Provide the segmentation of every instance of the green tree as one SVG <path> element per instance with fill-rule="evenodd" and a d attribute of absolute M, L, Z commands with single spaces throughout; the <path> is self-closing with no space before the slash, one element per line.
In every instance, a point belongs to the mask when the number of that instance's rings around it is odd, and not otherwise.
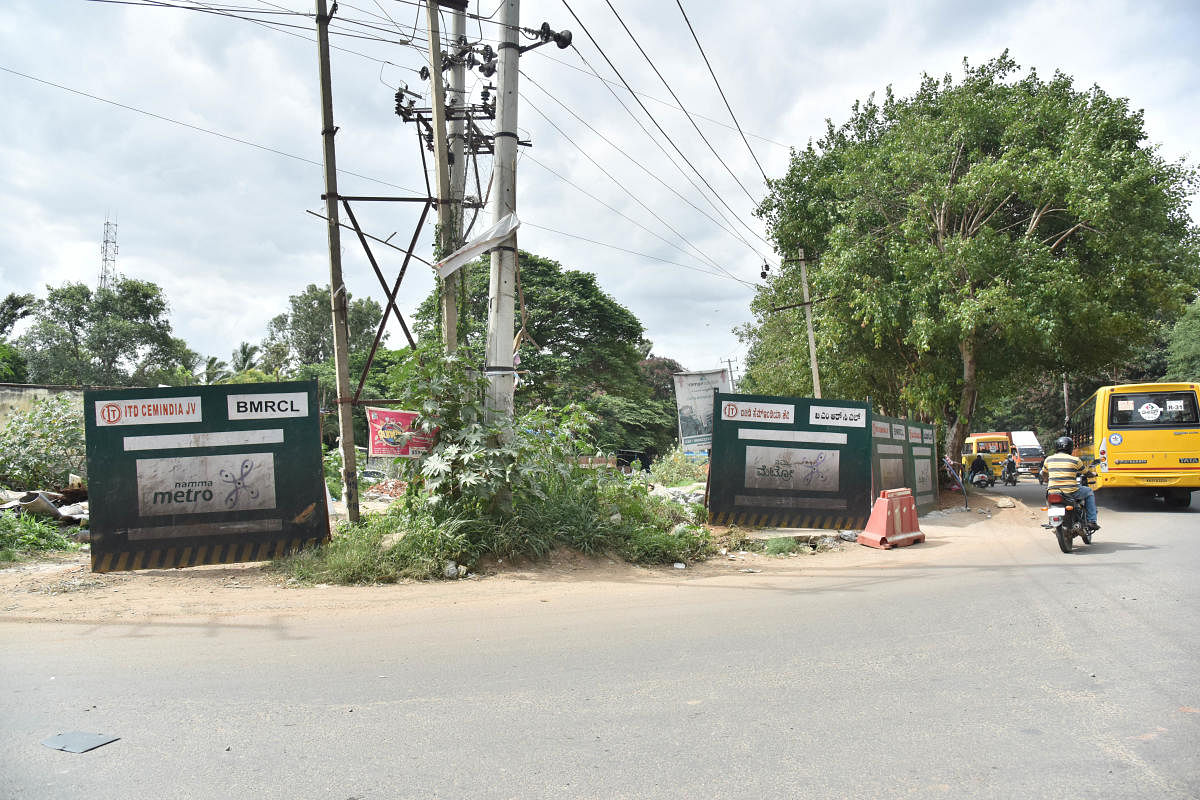
<path fill-rule="evenodd" d="M 1182 317 L 1175 323 L 1169 338 L 1166 380 L 1200 382 L 1200 300 L 1193 300 Z"/>
<path fill-rule="evenodd" d="M 37 302 L 33 294 L 18 295 L 10 292 L 0 303 L 0 338 L 8 336 L 17 322 L 31 315 L 36 310 Z"/>
<path fill-rule="evenodd" d="M 855 104 L 850 120 L 793 156 L 787 174 L 776 182 L 759 209 L 780 252 L 818 254 L 811 271 L 826 394 L 871 398 L 892 413 L 913 412 L 947 420 L 946 449 L 956 452 L 969 428 L 978 397 L 1008 390 L 1031 374 L 1098 371 L 1123 360 L 1152 338 L 1155 326 L 1175 313 L 1200 278 L 1197 231 L 1188 218 L 1186 198 L 1197 177 L 1184 163 L 1168 163 L 1146 141 L 1142 115 L 1096 86 L 1082 92 L 1061 72 L 1045 82 L 1032 70 L 1024 75 L 1006 54 L 979 67 L 964 66 L 963 80 L 925 78 L 912 97 Z M 741 332 L 751 346 L 750 385 L 771 385 L 780 366 L 798 367 L 807 345 L 800 326 L 784 327 L 770 309 L 799 300 L 798 267 L 790 262 L 754 301 L 755 322 Z"/>
<path fill-rule="evenodd" d="M 627 448 L 666 451 L 674 439 L 675 421 L 673 405 L 654 397 L 661 384 L 640 367 L 652 348 L 637 317 L 600 288 L 591 272 L 564 269 L 558 262 L 521 251 L 519 255 L 520 281 L 524 298 L 524 334 L 521 339 L 515 400 L 518 412 L 542 405 L 561 407 L 577 402 L 603 420 L 595 435 L 605 449 Z M 467 285 L 460 314 L 459 355 L 467 363 L 483 366 L 485 354 L 489 271 L 481 260 L 468 266 Z M 422 338 L 440 339 L 440 298 L 435 291 L 423 302 L 414 318 L 414 328 Z M 523 328 L 520 298 L 513 299 L 518 329 Z"/>
<path fill-rule="evenodd" d="M 57 288 L 49 287 L 46 299 L 38 304 L 33 325 L 16 343 L 28 363 L 29 377 L 32 382 L 55 384 L 127 385 L 134 381 L 134 373 L 188 367 L 179 360 L 191 352 L 174 337 L 167 315 L 169 307 L 160 287 L 149 282 L 118 277 L 110 287 L 93 291 L 83 283 L 67 283 Z"/>
<path fill-rule="evenodd" d="M 231 376 L 227 363 L 216 356 L 209 356 L 206 360 L 202 376 L 203 383 L 207 385 L 211 385 L 223 382 Z"/>
<path fill-rule="evenodd" d="M 244 341 L 239 344 L 237 349 L 233 351 L 230 361 L 228 365 L 234 374 L 246 371 L 255 368 L 258 364 L 258 358 L 260 351 L 260 347 Z"/>
<path fill-rule="evenodd" d="M 319 364 L 331 360 L 333 356 L 332 318 L 329 287 L 310 284 L 299 294 L 289 297 L 289 310 L 269 320 L 267 335 L 261 346 L 262 358 L 258 366 L 269 372 L 280 371 L 289 373 L 303 365 Z M 369 298 L 353 300 L 347 292 L 347 322 L 350 353 L 357 353 L 369 350 L 382 315 L 382 307 L 374 300 Z"/>

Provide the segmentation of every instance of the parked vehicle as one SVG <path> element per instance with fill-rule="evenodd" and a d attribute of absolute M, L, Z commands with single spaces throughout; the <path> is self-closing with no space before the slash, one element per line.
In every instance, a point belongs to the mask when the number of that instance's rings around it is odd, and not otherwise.
<path fill-rule="evenodd" d="M 1161 496 L 1168 505 L 1183 508 L 1191 505 L 1191 493 L 1200 487 L 1200 383 L 1148 383 L 1107 386 L 1101 387 L 1072 413 L 1069 420 L 1069 432 L 1076 444 L 1075 454 L 1087 463 L 1095 460 L 1102 463 L 1095 489 L 1109 493 L 1140 493 Z"/>
<path fill-rule="evenodd" d="M 1086 544 L 1091 544 L 1094 532 L 1089 530 L 1086 523 L 1086 513 L 1084 501 L 1072 493 L 1050 488 L 1046 493 L 1048 521 L 1041 527 L 1054 530 L 1060 550 L 1064 553 L 1072 553 L 1074 537 L 1079 537 Z M 1088 485 L 1087 475 L 1081 475 L 1076 479 L 1080 486 Z"/>

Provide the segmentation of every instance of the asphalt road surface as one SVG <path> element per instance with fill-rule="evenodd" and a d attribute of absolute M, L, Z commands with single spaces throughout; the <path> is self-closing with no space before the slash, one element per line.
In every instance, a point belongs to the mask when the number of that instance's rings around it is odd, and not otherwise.
<path fill-rule="evenodd" d="M 860 548 L 862 559 L 814 556 L 792 568 L 701 579 L 661 571 L 633 584 L 599 579 L 560 589 L 535 585 L 497 600 L 431 604 L 393 603 L 367 611 L 282 617 L 260 608 L 234 618 L 95 623 L 0 620 L 0 794 L 4 798 L 364 798 L 1196 798 L 1200 792 L 1200 502 L 1180 511 L 1152 503 L 1103 507 L 1095 543 L 1065 556 L 1039 524 L 1040 486 L 1027 479 L 1005 491 L 1031 504 L 990 520 L 973 512 L 924 519 L 928 542 L 887 553 Z M 118 735 L 121 740 L 81 755 L 50 750 L 39 742 L 54 733 L 77 730 Z"/>

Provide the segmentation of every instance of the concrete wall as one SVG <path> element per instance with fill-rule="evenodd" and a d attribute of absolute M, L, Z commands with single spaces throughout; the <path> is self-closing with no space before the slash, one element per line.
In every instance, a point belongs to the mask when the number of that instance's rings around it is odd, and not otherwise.
<path fill-rule="evenodd" d="M 35 401 L 61 394 L 66 394 L 78 405 L 82 404 L 83 388 L 75 386 L 48 386 L 0 383 L 0 430 L 6 425 L 9 417 L 15 414 L 27 412 L 31 409 Z"/>

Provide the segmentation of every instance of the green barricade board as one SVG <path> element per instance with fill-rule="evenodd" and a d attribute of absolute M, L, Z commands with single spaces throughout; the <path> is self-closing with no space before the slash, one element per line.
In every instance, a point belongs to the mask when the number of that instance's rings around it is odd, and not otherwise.
<path fill-rule="evenodd" d="M 268 560 L 330 538 L 315 382 L 300 382 L 85 391 L 84 400 L 90 507 L 92 571 L 101 572 Z"/>
<path fill-rule="evenodd" d="M 871 418 L 871 461 L 873 486 L 872 497 L 877 497 L 880 491 L 908 487 L 914 490 L 908 442 L 908 426 L 904 420 L 881 416 L 873 414 Z"/>
<path fill-rule="evenodd" d="M 791 527 L 837 529 L 862 529 L 870 513 L 871 476 L 869 431 L 870 410 L 866 404 L 847 401 L 717 393 L 714 398 L 714 431 L 710 470 L 709 502 L 710 520 L 716 524 L 756 527 Z"/>
<path fill-rule="evenodd" d="M 908 426 L 909 445 L 908 449 L 909 471 L 912 476 L 912 487 L 918 512 L 922 514 L 936 510 L 938 502 L 938 472 L 937 449 L 935 441 L 935 430 L 933 426 L 910 422 Z"/>
<path fill-rule="evenodd" d="M 913 493 L 918 513 L 923 514 L 937 507 L 936 460 L 936 448 L 934 442 L 934 428 L 928 425 L 894 418 L 873 415 L 871 423 L 871 463 L 874 496 L 886 489 L 909 488 Z"/>

